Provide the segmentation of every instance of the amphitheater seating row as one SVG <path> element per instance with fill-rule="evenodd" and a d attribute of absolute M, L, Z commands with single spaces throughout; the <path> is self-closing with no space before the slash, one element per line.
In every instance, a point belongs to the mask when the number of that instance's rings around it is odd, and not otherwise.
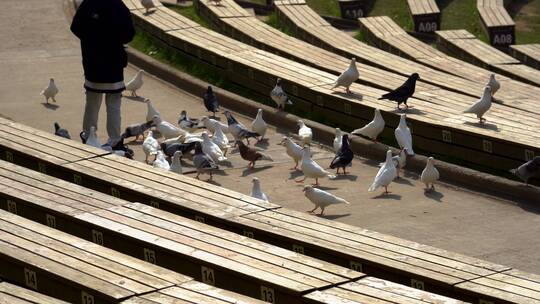
<path fill-rule="evenodd" d="M 353 91 L 360 93 L 364 96 L 353 95 L 337 94 L 331 91 L 331 84 L 336 77 L 260 50 L 255 50 L 244 44 L 231 40 L 201 27 L 193 27 L 186 30 L 177 30 L 163 33 L 174 37 L 163 40 L 163 44 L 179 52 L 195 53 L 196 57 L 221 68 L 227 73 L 235 73 L 233 80 L 266 96 L 271 89 L 277 76 L 285 80 L 285 87 L 295 98 L 296 106 L 306 112 L 323 115 L 328 119 L 348 128 L 359 125 L 371 120 L 371 105 L 386 110 L 395 109 L 392 103 L 377 101 L 378 91 L 372 88 L 353 85 Z M 482 162 L 486 165 L 498 164 L 505 170 L 522 162 L 534 149 L 528 151 L 504 148 L 489 148 L 500 145 L 489 140 L 485 141 L 466 137 L 486 132 L 498 135 L 504 133 L 505 128 L 501 128 L 494 132 L 488 128 L 467 128 L 475 121 L 459 113 L 473 101 L 458 97 L 450 93 L 434 92 L 423 97 L 429 102 L 415 101 L 423 111 L 417 116 L 412 110 L 409 117 L 420 118 L 433 117 L 438 123 L 447 122 L 460 124 L 460 130 L 442 130 L 431 129 L 424 124 L 419 125 L 414 134 L 416 144 L 423 149 L 444 154 L 453 149 L 453 156 L 462 157 L 473 162 Z M 135 9 L 134 14 L 136 22 L 141 24 L 141 28 L 154 26 L 150 16 L 142 15 Z M 209 48 L 213 48 L 220 51 L 225 48 L 229 48 L 223 61 L 211 55 L 203 55 Z M 384 114 L 389 128 L 387 134 L 391 134 L 391 129 L 397 122 L 396 116 Z M 522 116 L 515 113 L 516 109 L 504 109 L 515 114 L 513 115 L 502 114 L 498 116 L 504 119 Z M 205 34 L 197 41 L 183 42 L 197 32 L 202 32 L 197 36 Z M 514 153 L 511 157 L 516 157 L 520 161 L 510 161 L 498 153 Z M 193 44 L 208 46 L 205 51 L 191 49 Z M 209 37 L 217 41 L 211 47 Z M 459 134 L 466 129 L 471 130 L 469 134 Z M 498 157 L 496 162 L 486 160 L 492 157 Z M 525 116 L 532 116 L 529 112 L 520 112 Z M 453 113 L 451 118 L 447 117 L 449 109 Z M 450 103 L 457 103 L 461 105 L 449 107 Z M 241 52 L 241 56 L 233 55 L 232 52 Z M 449 145 L 452 140 L 460 145 Z M 467 146 L 478 151 L 467 151 Z M 486 158 L 485 152 L 493 154 Z M 318 94 L 319 89 L 323 89 L 323 94 Z M 163 9 L 164 13 L 173 13 Z M 534 123 L 535 119 L 531 117 L 530 121 Z M 234 19 L 234 16 L 223 19 Z M 242 66 L 236 69 L 239 62 Z M 499 123 L 496 128 L 503 127 Z M 432 141 L 439 141 L 435 145 Z M 429 108 L 429 112 L 423 112 Z M 345 98 L 348 102 L 344 103 Z"/>
<path fill-rule="evenodd" d="M 328 294 L 337 297 L 361 298 L 367 303 L 386 303 L 397 298 L 399 303 L 415 302 L 422 298 L 423 303 L 460 303 L 458 301 L 367 276 L 362 273 L 286 250 L 139 203 L 132 203 L 91 191 L 85 188 L 56 179 L 38 172 L 0 161 L 0 208 L 8 211 L 0 210 L 0 252 L 1 276 L 41 292 L 76 303 L 116 303 L 125 298 L 130 298 L 126 303 L 146 303 L 155 298 L 188 296 L 192 294 L 202 297 L 199 293 L 231 298 L 230 303 L 257 303 L 257 301 L 244 301 L 242 296 L 218 290 L 214 286 L 272 303 L 336 303 L 326 299 Z M 67 279 L 66 285 L 79 285 L 73 291 L 57 288 Z M 96 208 L 96 199 L 115 207 Z M 116 251 L 138 258 L 140 261 L 116 253 Z M 30 219 L 43 225 L 25 220 L 11 213 Z M 150 264 L 155 264 L 176 272 L 167 271 Z M 193 283 L 191 277 L 203 283 Z M 52 228 L 74 235 L 69 236 Z"/>
<path fill-rule="evenodd" d="M 464 60 L 491 70 L 495 72 L 536 86 L 540 86 L 540 71 L 531 67 L 520 63 L 520 61 L 505 53 L 483 42 L 465 30 L 449 30 L 445 31 L 437 31 L 437 44 L 439 48 Z"/>
<path fill-rule="evenodd" d="M 51 157 L 57 153 L 52 151 L 49 160 L 42 159 L 42 146 L 34 143 L 39 139 L 62 142 L 67 140 L 26 127 L 31 133 L 25 133 L 22 126 L 11 122 L 12 127 L 18 127 L 17 138 L 27 137 L 32 143 L 32 151 L 5 144 L 17 139 L 1 133 L 0 156 L 4 159 L 7 151 L 13 156 L 10 160 L 35 171 L 24 170 L 7 162 L 1 162 L 0 177 L 2 202 L 0 208 L 9 210 L 42 223 L 54 222 L 56 227 L 90 240 L 102 240 L 105 245 L 138 257 L 150 259 L 144 248 L 150 249 L 166 257 L 176 245 L 166 242 L 157 247 L 133 247 L 131 243 L 161 239 L 153 233 L 171 229 L 185 231 L 183 238 L 197 234 L 177 223 L 204 229 L 209 233 L 216 230 L 199 222 L 237 233 L 214 232 L 225 242 L 223 235 L 231 239 L 227 243 L 235 242 L 248 243 L 241 251 L 254 251 L 255 241 L 246 241 L 248 237 L 333 263 L 332 269 L 345 267 L 387 280 L 465 299 L 482 299 L 502 290 L 489 280 L 488 285 L 471 283 L 475 280 L 506 271 L 511 268 L 471 258 L 351 226 L 321 219 L 274 205 L 263 204 L 259 206 L 240 200 L 245 196 L 212 185 L 202 184 L 193 179 L 172 173 L 159 171 L 138 162 L 110 155 L 69 163 Z M 331 278 L 342 277 L 353 279 L 343 270 L 327 271 Z M 200 279 L 198 268 L 192 264 L 187 275 Z M 68 181 L 63 182 L 36 172 L 41 167 L 46 173 Z M 205 266 L 222 271 L 214 259 L 213 264 Z M 502 286 L 503 298 L 515 295 L 504 293 L 506 283 Z M 104 194 L 78 187 L 77 183 Z M 72 149 L 62 146 L 64 153 L 70 153 Z M 320 262 L 318 269 L 331 266 Z M 172 263 L 168 258 L 160 259 L 165 264 Z M 108 195 L 119 196 L 118 200 L 110 199 Z M 150 207 L 158 207 L 176 215 Z M 461 284 L 470 284 L 463 288 L 456 288 Z M 179 215 L 196 220 L 182 219 Z M 129 204 L 123 200 L 138 202 Z M 6 131 L 6 124 L 0 127 Z M 65 190 L 55 190 L 56 186 Z"/>
<path fill-rule="evenodd" d="M 411 41 L 405 43 L 405 48 L 396 52 L 397 56 L 376 48 L 367 45 L 333 27 L 318 15 L 302 0 L 295 1 L 285 0 L 275 1 L 276 11 L 281 22 L 291 29 L 296 36 L 310 43 L 346 57 L 355 57 L 366 63 L 407 76 L 417 71 L 426 82 L 451 90 L 457 89 L 461 92 L 476 97 L 482 90 L 468 83 L 464 83 L 458 79 L 467 79 L 479 86 L 484 85 L 492 72 L 446 55 L 410 36 Z M 539 94 L 538 88 L 497 74 L 497 78 L 504 83 L 497 96 L 507 104 L 515 100 L 515 105 L 522 109 L 518 102 L 526 101 L 522 105 L 527 107 L 528 111 L 533 111 L 534 97 Z M 416 54 L 432 54 L 429 56 L 422 56 L 415 58 Z M 403 59 L 398 56 L 403 56 L 415 61 Z M 414 44 L 414 48 L 407 47 Z M 414 49 L 422 50 L 420 53 Z"/>
<path fill-rule="evenodd" d="M 517 59 L 524 64 L 534 68 L 540 71 L 540 44 L 521 44 L 519 45 L 511 45 L 509 51 L 512 56 Z"/>
<path fill-rule="evenodd" d="M 504 7 L 504 0 L 477 0 L 477 9 L 479 13 L 482 24 L 489 38 L 491 45 L 505 49 L 515 43 L 515 23 Z"/>

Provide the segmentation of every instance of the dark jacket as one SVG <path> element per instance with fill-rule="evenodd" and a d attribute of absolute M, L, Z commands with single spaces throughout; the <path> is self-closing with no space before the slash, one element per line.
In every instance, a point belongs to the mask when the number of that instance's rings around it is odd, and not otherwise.
<path fill-rule="evenodd" d="M 123 81 L 123 70 L 127 65 L 127 55 L 123 46 L 133 39 L 135 32 L 129 9 L 123 4 L 122 0 L 84 0 L 77 11 L 71 25 L 71 30 L 81 41 L 81 46 L 85 79 L 85 88 L 90 91 L 111 93 L 120 92 L 125 89 Z"/>

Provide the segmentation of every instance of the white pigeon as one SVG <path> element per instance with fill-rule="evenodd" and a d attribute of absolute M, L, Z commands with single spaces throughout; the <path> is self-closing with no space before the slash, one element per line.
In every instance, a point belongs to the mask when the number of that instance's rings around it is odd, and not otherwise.
<path fill-rule="evenodd" d="M 340 204 L 350 204 L 349 202 L 330 193 L 326 191 L 312 187 L 313 186 L 306 185 L 303 189 L 304 194 L 315 206 L 315 208 L 307 212 L 313 213 L 316 209 L 321 208 L 321 213 L 319 214 L 323 216 L 325 208 L 331 205 Z"/>
<path fill-rule="evenodd" d="M 352 58 L 349 66 L 337 79 L 334 84 L 333 88 L 339 87 L 342 86 L 346 88 L 346 92 L 349 93 L 351 92 L 350 89 L 351 84 L 356 81 L 359 77 L 359 73 L 356 64 L 356 59 Z"/>
<path fill-rule="evenodd" d="M 429 156 L 426 166 L 422 172 L 421 175 L 421 181 L 426 185 L 426 189 L 424 190 L 434 190 L 435 188 L 433 183 L 439 179 L 439 174 L 438 170 L 434 167 L 434 158 Z M 431 184 L 431 187 L 428 186 Z"/>
<path fill-rule="evenodd" d="M 334 152 L 337 153 L 341 147 L 342 143 L 342 139 L 344 132 L 339 129 L 341 128 L 336 128 L 335 131 L 335 137 L 333 143 Z"/>
<path fill-rule="evenodd" d="M 260 181 L 257 177 L 253 177 L 252 182 L 253 184 L 250 196 L 267 202 L 269 201 L 266 195 L 261 189 Z"/>
<path fill-rule="evenodd" d="M 372 121 L 363 127 L 355 130 L 350 134 L 359 135 L 361 135 L 369 138 L 376 142 L 377 140 L 378 135 L 383 131 L 385 126 L 385 122 L 381 114 L 379 109 L 375 109 L 374 112 L 374 117 Z"/>
<path fill-rule="evenodd" d="M 489 86 L 491 89 L 491 96 L 494 96 L 496 92 L 500 89 L 501 85 L 500 85 L 499 81 L 496 80 L 495 75 L 496 74 L 491 74 L 486 86 Z"/>
<path fill-rule="evenodd" d="M 130 81 L 126 83 L 126 90 L 131 92 L 131 96 L 136 97 L 138 96 L 136 92 L 138 90 L 142 87 L 143 83 L 143 75 L 144 71 L 143 70 L 139 70 L 136 74 Z M 146 0 L 142 0 L 143 3 Z"/>
<path fill-rule="evenodd" d="M 152 119 L 152 120 L 158 131 L 162 134 L 165 139 L 169 139 L 180 136 L 184 136 L 185 137 L 188 133 L 185 131 L 166 121 L 162 120 L 159 116 L 155 115 Z"/>
<path fill-rule="evenodd" d="M 148 14 L 150 9 L 153 8 L 155 8 L 155 6 L 153 2 L 153 0 L 140 0 L 142 5 L 146 10 L 145 13 Z"/>
<path fill-rule="evenodd" d="M 392 160 L 396 168 L 397 176 L 397 178 L 400 178 L 399 173 L 402 168 L 406 165 L 407 157 L 406 152 L 407 148 L 405 148 L 401 150 L 400 153 L 392 157 Z M 383 162 L 384 163 L 380 163 L 379 166 L 383 167 L 385 163 Z"/>
<path fill-rule="evenodd" d="M 173 155 L 172 160 L 169 171 L 174 172 L 180 174 L 182 174 L 181 158 L 183 155 L 181 151 L 175 151 L 175 153 Z"/>
<path fill-rule="evenodd" d="M 251 127 L 252 125 L 252 131 L 257 133 L 261 136 L 259 140 L 257 141 L 261 141 L 263 140 L 267 130 L 267 124 L 263 119 L 262 117 L 263 111 L 262 109 L 258 109 L 258 111 L 256 117 L 253 121 Z"/>
<path fill-rule="evenodd" d="M 284 91 L 281 86 L 281 80 L 282 79 L 278 78 L 275 86 L 270 93 L 270 96 L 273 101 L 277 104 L 278 109 L 284 109 L 286 104 L 288 105 L 292 105 L 293 104 L 286 93 Z"/>
<path fill-rule="evenodd" d="M 311 142 L 313 134 L 312 133 L 312 129 L 306 126 L 303 120 L 298 120 L 298 127 L 299 125 L 298 135 L 303 144 L 303 146 L 307 144 L 309 145 Z"/>
<path fill-rule="evenodd" d="M 206 116 L 202 116 L 204 117 L 201 117 L 200 122 L 202 122 L 205 128 L 213 134 L 215 133 L 215 126 L 219 124 L 223 133 L 229 133 L 229 129 L 228 125 L 214 119 L 210 118 Z"/>
<path fill-rule="evenodd" d="M 144 101 L 147 105 L 147 109 L 146 120 L 147 122 L 152 120 L 154 116 L 159 116 L 160 118 L 160 113 L 154 107 L 151 101 L 148 98 Z"/>
<path fill-rule="evenodd" d="M 301 180 L 295 182 L 304 182 L 306 178 L 314 178 L 316 182 L 315 181 L 315 185 L 318 185 L 318 179 L 326 177 L 332 179 L 336 178 L 336 176 L 325 170 L 311 158 L 311 155 L 309 147 L 304 147 L 301 162 L 301 169 L 305 177 Z"/>
<path fill-rule="evenodd" d="M 89 132 L 89 133 L 86 139 L 86 145 L 92 146 L 98 148 L 102 149 L 102 146 L 98 139 L 96 132 L 96 128 L 93 126 L 91 126 Z"/>
<path fill-rule="evenodd" d="M 52 99 L 53 102 L 56 102 L 55 97 L 59 91 L 59 90 L 55 84 L 54 80 L 55 79 L 51 78 L 50 79 L 48 86 L 40 92 L 40 95 L 43 95 L 46 99 L 46 103 L 49 103 L 49 99 Z"/>
<path fill-rule="evenodd" d="M 223 155 L 226 156 L 228 149 L 232 147 L 229 145 L 229 141 L 227 137 L 223 132 L 220 124 L 217 124 L 213 127 L 215 127 L 215 131 L 213 135 L 212 140 L 215 144 L 219 146 L 219 148 L 223 151 Z"/>
<path fill-rule="evenodd" d="M 146 157 L 145 162 L 148 163 L 148 159 L 150 155 L 157 155 L 157 152 L 159 148 L 159 144 L 157 140 L 155 139 L 153 135 L 153 131 L 149 131 L 147 135 L 147 136 L 143 142 L 142 147 L 144 153 L 145 153 Z"/>
<path fill-rule="evenodd" d="M 386 195 L 388 192 L 387 186 L 394 180 L 397 174 L 397 170 L 392 158 L 392 153 L 389 149 L 386 154 L 386 160 L 383 166 L 379 170 L 372 184 L 368 189 L 369 192 L 375 191 L 378 187 L 384 187 Z"/>
<path fill-rule="evenodd" d="M 168 162 L 165 158 L 164 154 L 160 149 L 157 153 L 156 159 L 154 160 L 153 165 L 154 168 L 162 169 L 168 171 L 170 170 L 170 166 Z"/>
<path fill-rule="evenodd" d="M 486 120 L 483 116 L 490 108 L 492 104 L 492 102 L 491 87 L 487 86 L 486 86 L 483 93 L 482 97 L 478 100 L 469 108 L 462 113 L 472 113 L 476 114 L 477 118 L 478 118 L 480 123 L 484 123 Z"/>
<path fill-rule="evenodd" d="M 292 158 L 295 162 L 295 166 L 290 170 L 297 170 L 299 162 L 302 160 L 303 151 L 302 147 L 298 145 L 289 137 L 283 137 L 283 139 L 280 144 L 285 146 L 287 155 Z"/>
<path fill-rule="evenodd" d="M 415 154 L 412 147 L 412 136 L 410 130 L 407 125 L 406 122 L 406 114 L 401 114 L 400 121 L 398 126 L 395 130 L 395 137 L 398 144 L 401 149 L 407 148 L 406 149 L 406 151 L 407 155 L 412 156 Z"/>
<path fill-rule="evenodd" d="M 202 135 L 203 142 L 202 143 L 202 151 L 209 156 L 215 161 L 213 162 L 219 162 L 226 161 L 227 159 L 218 145 L 211 141 L 209 137 L 207 132 L 203 132 Z"/>

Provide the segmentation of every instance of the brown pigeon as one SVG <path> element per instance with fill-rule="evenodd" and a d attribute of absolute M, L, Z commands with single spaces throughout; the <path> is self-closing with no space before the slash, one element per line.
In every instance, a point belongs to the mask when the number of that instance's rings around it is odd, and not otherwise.
<path fill-rule="evenodd" d="M 239 148 L 240 154 L 243 159 L 248 161 L 250 162 L 248 166 L 248 168 L 253 168 L 255 164 L 256 161 L 261 160 L 266 160 L 273 161 L 273 159 L 269 156 L 262 153 L 255 149 L 245 145 L 242 140 L 237 140 L 236 142 Z"/>

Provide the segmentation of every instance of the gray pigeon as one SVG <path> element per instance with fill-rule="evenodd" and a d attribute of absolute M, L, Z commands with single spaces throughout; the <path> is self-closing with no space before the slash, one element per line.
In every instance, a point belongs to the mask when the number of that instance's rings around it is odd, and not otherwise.
<path fill-rule="evenodd" d="M 181 151 L 183 155 L 187 155 L 190 151 L 195 149 L 195 145 L 196 141 L 192 141 L 194 142 L 186 143 L 180 143 L 176 142 L 166 143 L 164 142 L 160 144 L 161 148 L 166 156 L 170 158 L 174 156 L 175 152 L 180 151 Z"/>
<path fill-rule="evenodd" d="M 149 129 L 153 126 L 153 121 L 151 120 L 149 121 L 144 123 L 136 124 L 129 125 L 125 130 L 121 137 L 125 139 L 128 138 L 135 136 L 135 141 L 137 141 L 140 135 L 144 137 L 144 132 Z"/>
<path fill-rule="evenodd" d="M 200 142 L 196 142 L 195 147 L 195 154 L 193 157 L 193 162 L 196 168 L 197 172 L 196 178 L 199 179 L 199 175 L 202 173 L 208 173 L 211 177 L 207 180 L 211 182 L 213 175 L 213 171 L 219 169 L 218 165 L 214 162 L 212 158 L 204 153 L 202 150 L 202 146 Z"/>
<path fill-rule="evenodd" d="M 71 139 L 69 132 L 65 129 L 60 127 L 60 126 L 56 121 L 54 124 L 55 129 L 55 133 L 54 134 L 61 137 L 68 139 Z"/>
<path fill-rule="evenodd" d="M 248 146 L 249 144 L 249 138 L 256 138 L 260 136 L 258 133 L 249 131 L 246 127 L 235 119 L 229 111 L 225 111 L 224 113 L 227 119 L 230 134 L 231 133 L 232 134 L 236 141 L 240 141 L 244 139 L 248 140 L 247 141 Z"/>
<path fill-rule="evenodd" d="M 523 164 L 517 168 L 516 169 L 512 169 L 509 171 L 521 179 L 528 185 L 528 180 L 533 177 L 538 175 L 540 171 L 540 156 L 536 156 L 535 158 Z"/>

